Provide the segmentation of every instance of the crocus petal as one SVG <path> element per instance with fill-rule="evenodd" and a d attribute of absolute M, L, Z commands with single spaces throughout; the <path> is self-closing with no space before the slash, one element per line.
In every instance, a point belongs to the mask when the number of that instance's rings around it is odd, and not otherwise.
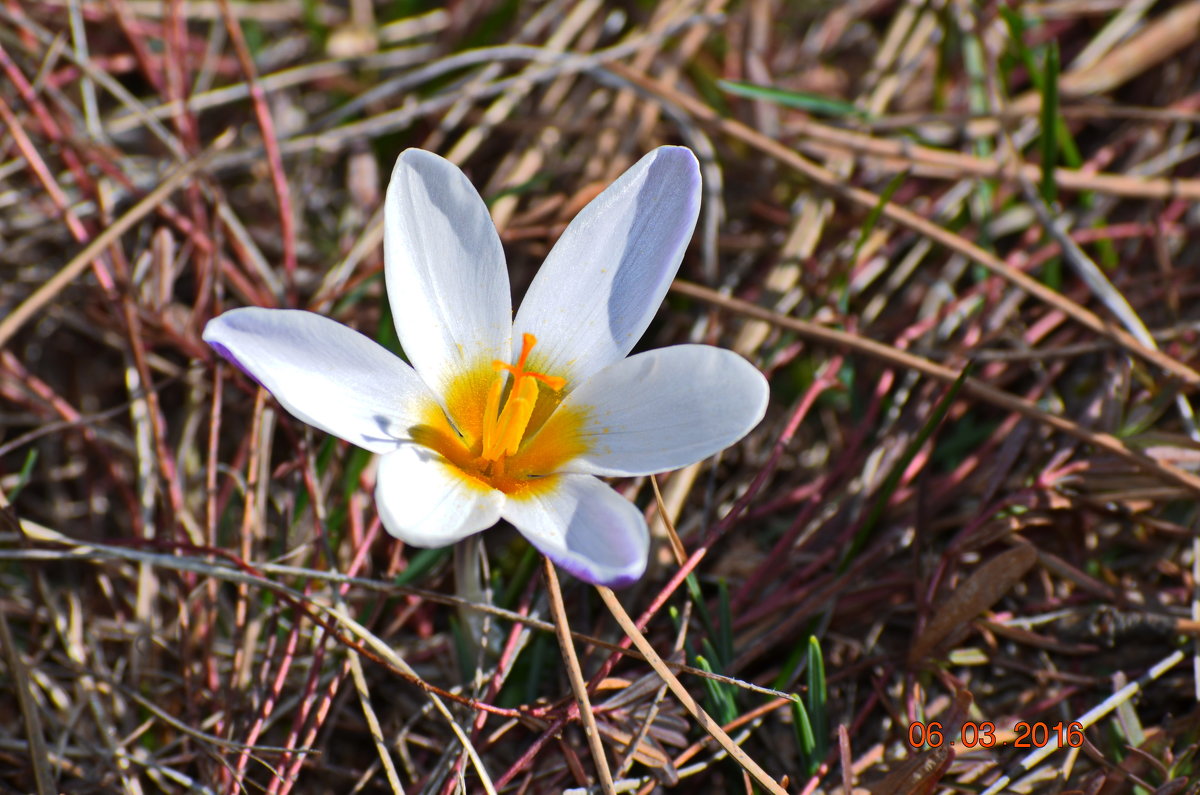
<path fill-rule="evenodd" d="M 759 423 L 764 414 L 768 398 L 768 385 L 762 374 L 747 361 L 731 351 L 703 345 L 681 345 L 640 353 L 603 369 L 569 395 L 559 410 L 579 410 L 586 418 L 578 436 L 587 452 L 567 464 L 563 470 L 609 476 L 650 474 L 679 468 L 703 459 L 736 442 Z"/>
<path fill-rule="evenodd" d="M 260 383 L 294 416 L 333 435 L 376 453 L 388 453 L 409 438 L 409 428 L 420 423 L 420 408 L 436 405 L 434 397 L 416 374 L 405 362 L 359 332 L 322 316 L 304 311 L 250 307 L 231 310 L 208 322 L 202 337 L 220 354 Z"/>
<path fill-rule="evenodd" d="M 556 475 L 551 486 L 542 485 L 523 494 L 512 496 L 505 503 L 501 513 L 536 548 L 566 571 L 587 582 L 620 588 L 637 580 L 645 570 L 649 544 L 648 530 L 642 514 L 634 505 L 596 478 L 584 475 Z"/>
<path fill-rule="evenodd" d="M 398 335 L 406 356 L 423 379 L 437 393 L 443 395 L 452 376 L 480 363 L 509 359 L 511 343 L 511 299 L 503 249 L 486 206 L 466 176 L 452 163 L 434 154 L 410 148 L 398 157 L 387 192 L 384 223 L 386 286 Z"/>
<path fill-rule="evenodd" d="M 696 157 L 685 147 L 660 147 L 641 159 L 583 209 L 564 232 L 533 281 L 521 305 L 514 325 L 516 339 L 528 331 L 539 340 L 531 360 L 537 370 L 567 377 L 569 390 L 596 372 L 627 355 L 650 323 L 679 267 L 696 222 L 700 203 L 700 177 Z"/>
<path fill-rule="evenodd" d="M 415 444 L 408 444 L 380 459 L 377 475 L 376 502 L 382 523 L 390 534 L 413 546 L 424 547 L 447 546 L 498 523 L 505 498 L 503 494 L 465 476 L 437 453 Z"/>

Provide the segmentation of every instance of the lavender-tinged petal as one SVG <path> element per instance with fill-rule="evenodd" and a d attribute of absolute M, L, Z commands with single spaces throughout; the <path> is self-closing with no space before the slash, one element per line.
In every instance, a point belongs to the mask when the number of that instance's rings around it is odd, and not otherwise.
<path fill-rule="evenodd" d="M 208 322 L 202 337 L 221 355 L 269 391 L 292 415 L 333 435 L 376 453 L 388 453 L 410 438 L 410 428 L 421 423 L 421 416 L 437 403 L 415 372 L 400 359 L 357 331 L 324 317 L 310 312 L 249 307 L 231 310 Z"/>
<path fill-rule="evenodd" d="M 540 484 L 521 494 L 510 496 L 500 513 L 534 546 L 563 569 L 585 582 L 617 588 L 632 584 L 645 572 L 649 547 L 649 533 L 641 512 L 634 505 L 596 478 L 584 475 L 556 475 L 548 484 Z"/>
<path fill-rule="evenodd" d="M 602 368 L 626 356 L 649 325 L 679 267 L 699 213 L 701 184 L 697 160 L 688 148 L 661 147 L 646 155 L 583 209 L 564 232 L 530 286 L 514 322 L 514 340 L 532 332 L 539 341 L 530 362 L 537 371 L 567 377 L 570 390 Z"/>

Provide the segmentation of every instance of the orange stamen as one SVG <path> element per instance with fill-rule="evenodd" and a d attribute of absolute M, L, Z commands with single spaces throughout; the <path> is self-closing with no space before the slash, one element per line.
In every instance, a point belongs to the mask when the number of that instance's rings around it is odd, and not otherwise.
<path fill-rule="evenodd" d="M 484 411 L 481 454 L 484 459 L 502 464 L 503 456 L 516 454 L 523 439 L 538 398 L 538 389 L 535 382 L 541 381 L 552 390 L 559 391 L 566 385 L 566 378 L 529 371 L 525 369 L 531 351 L 537 341 L 533 334 L 523 333 L 522 349 L 515 366 L 498 360 L 493 361 L 492 366 L 499 373 L 507 370 L 514 378 L 502 410 L 499 406 L 505 378 L 500 374 L 490 387 Z"/>

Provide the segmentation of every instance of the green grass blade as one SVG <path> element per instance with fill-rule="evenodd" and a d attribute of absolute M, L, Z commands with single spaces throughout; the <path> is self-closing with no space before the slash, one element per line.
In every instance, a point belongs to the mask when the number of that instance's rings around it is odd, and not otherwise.
<path fill-rule="evenodd" d="M 892 177 L 881 194 L 879 200 L 872 209 L 865 220 L 854 248 L 851 262 L 857 261 L 859 252 L 876 226 L 885 206 L 889 202 L 896 191 L 907 179 L 909 173 L 906 169 Z"/>
<path fill-rule="evenodd" d="M 820 116 L 867 118 L 866 112 L 850 103 L 832 98 L 806 92 L 797 92 L 749 83 L 720 80 L 717 85 L 727 93 L 746 98 L 766 101 L 787 107 L 806 111 Z"/>
<path fill-rule="evenodd" d="M 797 746 L 801 762 L 801 768 L 809 776 L 814 775 L 819 768 L 821 758 L 816 755 L 816 742 L 809 714 L 800 696 L 792 695 L 792 705 L 793 724 L 796 735 Z"/>
<path fill-rule="evenodd" d="M 827 686 L 822 651 L 818 638 L 810 635 L 808 645 L 807 686 L 806 703 L 810 724 L 810 729 L 813 733 L 814 755 L 819 760 L 824 760 L 828 747 L 829 730 L 827 712 Z"/>
<path fill-rule="evenodd" d="M 450 556 L 452 549 L 451 547 L 432 549 L 421 549 L 409 559 L 407 568 L 395 577 L 394 581 L 396 585 L 412 585 L 424 578 L 427 574 L 440 566 Z"/>
<path fill-rule="evenodd" d="M 17 480 L 7 497 L 10 502 L 15 501 L 23 489 L 28 483 L 31 477 L 32 472 L 38 458 L 38 453 L 36 448 L 30 448 L 27 453 L 24 461 L 18 473 Z"/>
<path fill-rule="evenodd" d="M 718 586 L 718 604 L 720 623 L 717 638 L 717 649 L 720 653 L 718 659 L 723 669 L 727 668 L 732 662 L 734 658 L 733 621 L 728 586 L 725 578 L 720 578 Z"/>
<path fill-rule="evenodd" d="M 738 712 L 732 691 L 734 687 L 728 683 L 705 678 L 704 683 L 712 713 L 722 725 L 732 722 L 737 717 Z M 698 655 L 694 658 L 697 667 L 708 673 L 716 673 L 708 659 L 702 655 Z"/>
<path fill-rule="evenodd" d="M 1051 42 L 1047 48 L 1041 85 L 1041 143 L 1042 165 L 1041 196 L 1048 205 L 1053 206 L 1057 199 L 1057 188 L 1055 172 L 1059 158 L 1058 144 L 1059 100 L 1058 87 L 1059 65 L 1059 54 L 1056 42 Z"/>

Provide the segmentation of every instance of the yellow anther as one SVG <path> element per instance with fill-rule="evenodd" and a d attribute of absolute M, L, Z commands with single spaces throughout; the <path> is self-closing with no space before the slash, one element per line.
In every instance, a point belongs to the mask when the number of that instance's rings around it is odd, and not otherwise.
<path fill-rule="evenodd" d="M 504 385 L 504 377 L 496 377 L 489 388 L 484 411 L 484 418 L 482 430 L 482 448 L 483 454 L 486 458 L 489 452 L 494 448 L 496 427 L 496 421 L 499 415 L 500 401 Z"/>
<path fill-rule="evenodd" d="M 524 333 L 522 343 L 522 351 L 515 366 L 496 360 L 492 367 L 499 373 L 489 389 L 484 411 L 481 453 L 483 458 L 493 462 L 501 462 L 504 456 L 515 454 L 519 448 L 537 403 L 539 381 L 557 392 L 566 386 L 565 378 L 527 371 L 525 367 L 530 353 L 537 341 L 535 335 Z M 503 408 L 499 407 L 505 381 L 504 371 L 512 374 L 513 382 Z"/>

